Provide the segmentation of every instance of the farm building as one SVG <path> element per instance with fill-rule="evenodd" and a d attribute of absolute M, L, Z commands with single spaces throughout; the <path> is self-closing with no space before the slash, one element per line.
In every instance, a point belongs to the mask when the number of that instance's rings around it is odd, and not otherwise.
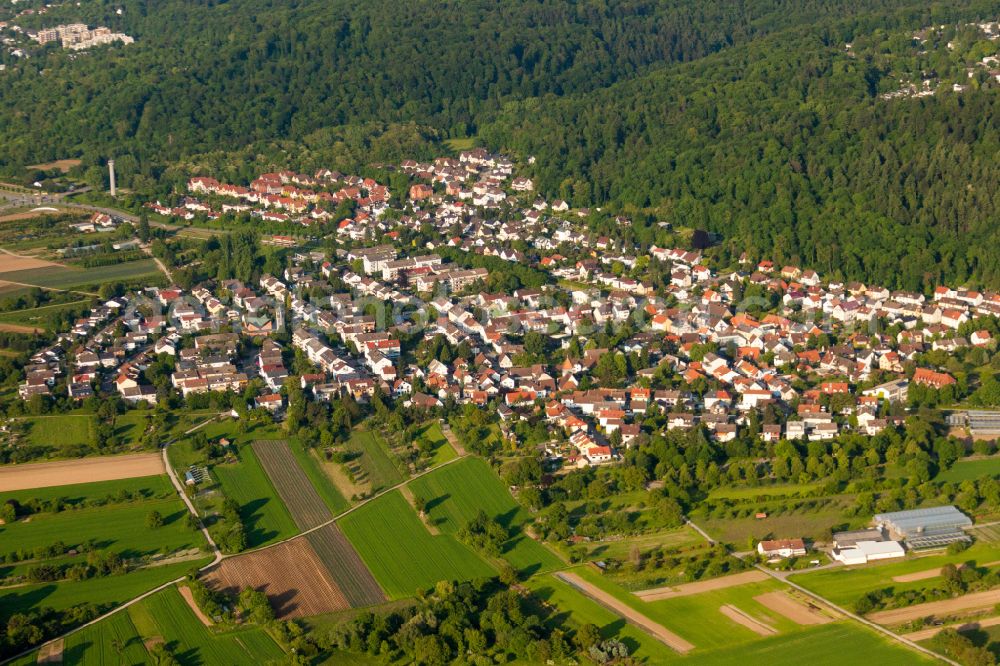
<path fill-rule="evenodd" d="M 945 546 L 956 541 L 970 541 L 969 537 L 965 533 L 963 529 L 972 525 L 972 520 L 952 505 L 878 514 L 873 517 L 873 524 L 887 531 L 894 539 L 905 540 L 907 546 L 912 549 L 919 549 Z"/>
<path fill-rule="evenodd" d="M 758 553 L 769 558 L 786 558 L 806 555 L 806 547 L 804 541 L 800 538 L 794 539 L 770 540 L 762 541 L 758 543 L 757 548 Z"/>
<path fill-rule="evenodd" d="M 865 564 L 871 561 L 904 557 L 905 551 L 901 544 L 895 541 L 857 541 L 846 547 L 835 547 L 831 554 L 834 559 L 848 565 Z"/>
<path fill-rule="evenodd" d="M 860 530 L 837 532 L 833 534 L 833 540 L 836 548 L 850 548 L 862 541 L 882 542 L 886 540 L 884 533 L 879 529 L 871 528 Z"/>

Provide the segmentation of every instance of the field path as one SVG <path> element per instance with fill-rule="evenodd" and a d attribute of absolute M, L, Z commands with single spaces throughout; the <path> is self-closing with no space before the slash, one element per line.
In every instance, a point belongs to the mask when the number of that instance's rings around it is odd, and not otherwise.
<path fill-rule="evenodd" d="M 450 424 L 443 421 L 441 427 L 442 432 L 449 443 L 460 457 L 467 455 L 467 452 L 458 438 L 451 429 Z"/>
<path fill-rule="evenodd" d="M 675 586 L 667 586 L 638 591 L 633 594 L 641 599 L 648 602 L 672 598 L 699 594 L 705 592 L 767 580 L 768 576 L 756 569 L 744 572 Z"/>
<path fill-rule="evenodd" d="M 767 636 L 774 635 L 778 633 L 773 627 L 753 617 L 744 611 L 731 604 L 723 604 L 719 609 L 721 613 L 731 620 L 762 636 Z"/>
<path fill-rule="evenodd" d="M 572 572 L 558 572 L 556 576 L 582 593 L 621 616 L 631 623 L 662 642 L 679 653 L 684 654 L 694 649 L 694 645 L 660 625 L 618 599 Z"/>
<path fill-rule="evenodd" d="M 156 453 L 147 453 L 36 463 L 0 466 L 0 492 L 5 492 L 66 485 L 123 479 L 164 474 L 165 470 L 161 457 Z"/>
<path fill-rule="evenodd" d="M 210 627 L 215 623 L 204 612 L 198 605 L 195 600 L 192 592 L 189 586 L 184 585 L 182 586 L 178 586 L 178 591 L 192 611 L 205 627 Z"/>

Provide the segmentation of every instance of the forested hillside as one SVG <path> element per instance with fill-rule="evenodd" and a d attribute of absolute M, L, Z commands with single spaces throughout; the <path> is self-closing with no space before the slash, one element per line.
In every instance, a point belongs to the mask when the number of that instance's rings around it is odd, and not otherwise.
<path fill-rule="evenodd" d="M 25 28 L 82 20 L 135 35 L 136 44 L 75 54 L 52 47 L 0 73 L 0 172 L 22 175 L 25 164 L 81 156 L 87 179 L 100 186 L 105 158 L 117 158 L 120 184 L 145 193 L 163 193 L 195 171 L 209 170 L 238 180 L 273 161 L 304 169 L 320 163 L 344 169 L 436 153 L 441 138 L 475 135 L 488 146 L 537 157 L 535 174 L 543 192 L 582 205 L 606 205 L 719 232 L 725 240 L 721 252 L 756 254 L 894 286 L 920 289 L 941 280 L 999 287 L 997 84 L 977 79 L 972 90 L 913 99 L 879 100 L 879 95 L 900 85 L 892 76 L 944 61 L 918 55 L 906 36 L 922 26 L 1000 16 L 998 2 L 959 0 L 932 5 L 905 0 L 719 0 L 449 1 L 239 0 L 218 1 L 70 2 L 21 20 Z M 886 59 L 893 50 L 909 50 L 907 61 Z M 844 46 L 854 39 L 865 47 L 854 53 Z"/>
<path fill-rule="evenodd" d="M 843 37 L 818 28 L 784 32 L 701 60 L 586 95 L 532 100 L 506 107 L 499 121 L 484 131 L 486 141 L 537 157 L 536 174 L 544 191 L 578 203 L 610 200 L 632 209 L 648 209 L 662 218 L 719 232 L 725 239 L 722 250 L 735 257 L 747 249 L 755 256 L 814 267 L 835 275 L 914 290 L 947 281 L 1000 286 L 1000 133 L 1000 90 L 994 81 L 962 93 L 945 92 L 918 99 L 882 100 L 876 96 L 884 72 L 868 61 L 845 53 Z"/>
<path fill-rule="evenodd" d="M 97 160 L 112 153 L 137 158 L 136 169 L 155 177 L 164 161 L 217 149 L 231 149 L 257 141 L 304 138 L 318 129 L 369 122 L 411 122 L 431 126 L 447 137 L 475 133 L 482 118 L 507 100 L 547 94 L 562 95 L 596 90 L 665 64 L 696 59 L 780 28 L 897 7 L 901 0 L 825 1 L 640 0 L 568 2 L 469 0 L 372 1 L 356 3 L 339 0 L 235 0 L 212 2 L 126 0 L 121 3 L 69 3 L 21 21 L 26 28 L 83 20 L 134 35 L 136 43 L 126 48 L 105 48 L 81 55 L 52 50 L 0 75 L 0 167 L 79 155 Z M 130 169 L 119 168 L 128 185 Z"/>

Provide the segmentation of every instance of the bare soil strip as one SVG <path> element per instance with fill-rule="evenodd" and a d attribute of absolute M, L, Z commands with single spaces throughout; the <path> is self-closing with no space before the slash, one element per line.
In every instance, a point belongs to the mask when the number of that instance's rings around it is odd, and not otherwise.
<path fill-rule="evenodd" d="M 333 517 L 329 509 L 297 462 L 285 440 L 262 440 L 254 442 L 252 446 L 268 476 L 274 485 L 282 501 L 288 509 L 297 525 L 303 531 L 322 524 Z"/>
<path fill-rule="evenodd" d="M 719 607 L 721 613 L 731 620 L 762 636 L 767 636 L 774 635 L 778 633 L 773 627 L 753 617 L 731 604 L 726 604 Z"/>
<path fill-rule="evenodd" d="M 758 570 L 750 570 L 742 573 L 696 582 L 650 589 L 635 592 L 636 596 L 647 602 L 698 594 L 704 592 L 723 589 L 731 587 L 766 580 L 770 577 Z"/>
<path fill-rule="evenodd" d="M 400 487 L 400 492 L 403 497 L 418 514 L 430 534 L 435 535 L 441 534 L 440 529 L 430 521 L 429 517 L 425 512 L 423 513 L 417 511 L 415 498 L 410 487 L 405 485 Z"/>
<path fill-rule="evenodd" d="M 211 618 L 208 617 L 198 605 L 194 599 L 191 589 L 186 585 L 177 587 L 180 594 L 196 616 L 206 628 L 214 624 Z"/>
<path fill-rule="evenodd" d="M 442 431 L 445 437 L 460 457 L 468 455 L 464 447 L 461 443 L 448 424 L 443 422 L 442 425 Z"/>
<path fill-rule="evenodd" d="M 362 607 L 386 602 L 387 598 L 372 574 L 352 545 L 336 524 L 332 523 L 306 535 L 307 539 L 352 607 Z"/>
<path fill-rule="evenodd" d="M 38 654 L 36 664 L 63 664 L 64 643 L 64 639 L 60 638 L 42 646 Z"/>
<path fill-rule="evenodd" d="M 31 334 L 44 332 L 44 329 L 37 327 L 0 322 L 0 331 L 6 332 Z"/>
<path fill-rule="evenodd" d="M 4 273 L 32 269 L 56 266 L 61 266 L 61 264 L 29 256 L 14 254 L 4 249 L 0 255 L 0 273 Z"/>
<path fill-rule="evenodd" d="M 935 626 L 902 635 L 903 638 L 913 641 L 922 641 L 933 637 L 945 629 L 953 629 L 959 632 L 977 631 L 981 629 L 1000 625 L 1000 617 L 992 617 L 980 620 L 948 625 Z"/>
<path fill-rule="evenodd" d="M 942 568 L 935 568 L 893 577 L 892 581 L 901 583 L 914 582 L 934 578 L 942 575 Z M 981 567 L 991 567 L 1000 564 L 1000 561 L 993 561 L 976 566 Z M 965 565 L 959 565 L 960 568 Z"/>
<path fill-rule="evenodd" d="M 303 617 L 350 609 L 346 596 L 330 577 L 328 570 L 305 538 L 297 538 L 269 548 L 226 559 L 203 576 L 206 584 L 211 588 L 234 594 L 249 586 L 264 592 L 268 597 L 278 618 L 283 619 Z"/>
<path fill-rule="evenodd" d="M 47 171 L 54 169 L 59 169 L 62 173 L 66 173 L 72 168 L 78 166 L 83 162 L 79 159 L 73 158 L 66 158 L 49 162 L 42 164 L 30 165 L 26 168 Z"/>
<path fill-rule="evenodd" d="M 96 457 L 61 461 L 1 466 L 0 471 L 0 492 L 6 492 L 56 486 L 123 479 L 164 474 L 165 470 L 161 456 L 155 452 L 117 456 Z"/>
<path fill-rule="evenodd" d="M 556 574 L 559 578 L 602 605 L 611 610 L 681 654 L 691 651 L 695 646 L 611 595 L 585 580 L 577 574 L 566 572 Z"/>
<path fill-rule="evenodd" d="M 821 609 L 808 602 L 803 602 L 783 591 L 775 591 L 756 596 L 754 600 L 769 609 L 783 616 L 800 625 L 812 625 L 825 624 L 833 621 L 833 618 L 824 613 Z"/>
<path fill-rule="evenodd" d="M 361 484 L 354 481 L 349 477 L 343 465 L 325 459 L 314 451 L 310 453 L 316 456 L 323 471 L 345 498 L 359 497 L 370 491 L 370 484 Z"/>
<path fill-rule="evenodd" d="M 876 612 L 866 616 L 870 621 L 885 625 L 896 625 L 932 616 L 937 617 L 976 610 L 991 609 L 1000 601 L 1000 588 L 983 592 L 967 594 L 957 598 L 925 603 L 897 609 Z"/>

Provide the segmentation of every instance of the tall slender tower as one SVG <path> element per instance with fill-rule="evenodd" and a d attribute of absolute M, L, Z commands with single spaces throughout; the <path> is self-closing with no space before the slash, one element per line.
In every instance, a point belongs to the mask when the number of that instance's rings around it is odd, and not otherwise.
<path fill-rule="evenodd" d="M 116 196 L 116 185 L 115 164 L 115 160 L 108 160 L 108 164 L 110 181 L 110 194 L 112 197 Z"/>

